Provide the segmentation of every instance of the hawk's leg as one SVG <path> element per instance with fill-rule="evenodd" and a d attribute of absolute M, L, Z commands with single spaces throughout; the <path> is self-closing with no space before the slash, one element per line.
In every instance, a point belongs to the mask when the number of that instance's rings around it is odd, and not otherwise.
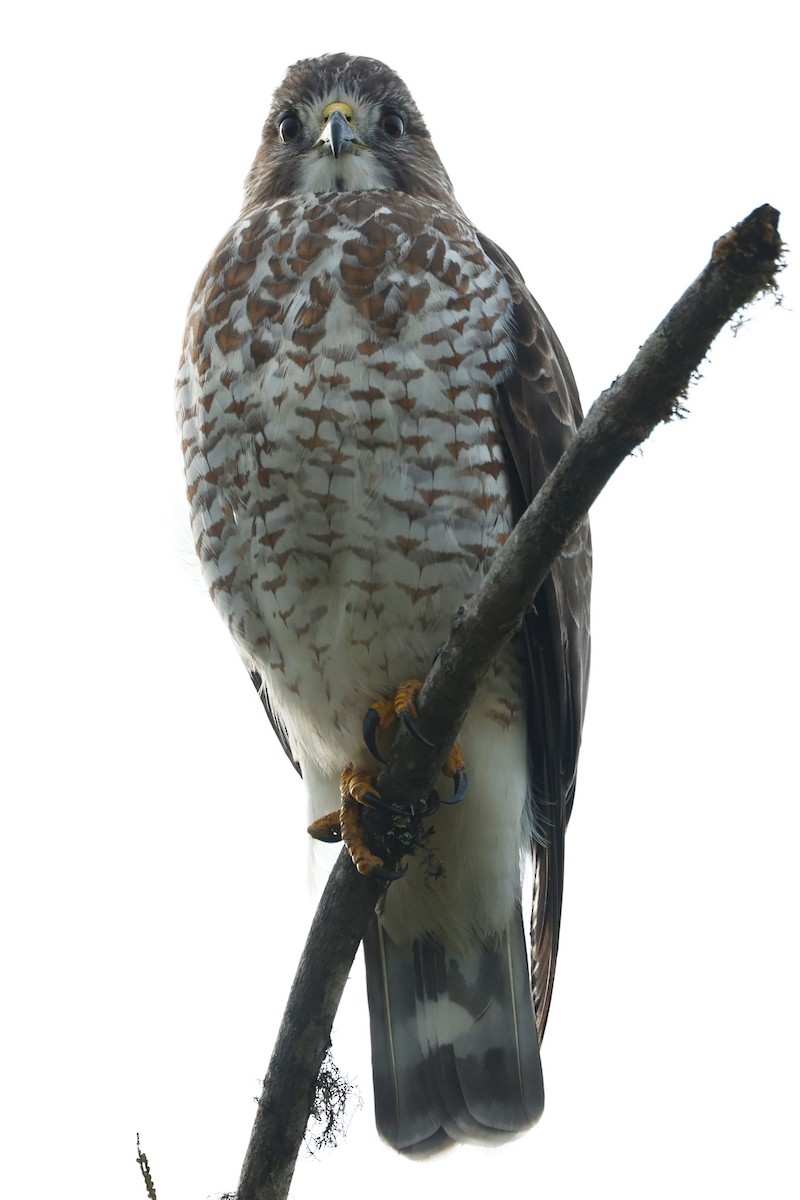
<path fill-rule="evenodd" d="M 404 871 L 387 868 L 383 860 L 374 853 L 369 846 L 362 821 L 362 809 L 372 809 L 379 798 L 374 789 L 374 782 L 368 774 L 349 767 L 343 771 L 341 779 L 341 794 L 342 804 L 340 814 L 342 838 L 359 873 L 387 879 L 398 879 Z"/>
<path fill-rule="evenodd" d="M 378 748 L 376 739 L 378 734 L 388 731 L 399 719 L 413 736 L 427 745 L 433 744 L 417 729 L 416 721 L 418 716 L 414 701 L 422 685 L 420 680 L 410 679 L 400 685 L 392 700 L 376 700 L 370 706 L 364 719 L 363 726 L 364 741 L 371 754 L 381 762 L 385 761 Z M 458 803 L 467 792 L 467 777 L 463 756 L 457 742 L 451 748 L 443 765 L 442 772 L 454 780 L 454 792 L 450 799 L 442 802 L 449 804 Z"/>
<path fill-rule="evenodd" d="M 359 873 L 390 880 L 400 878 L 404 872 L 387 866 L 370 848 L 361 818 L 361 809 L 376 809 L 381 813 L 408 818 L 406 811 L 383 801 L 375 790 L 373 779 L 366 772 L 354 770 L 351 764 L 341 774 L 341 808 L 314 821 L 308 828 L 309 834 L 318 840 L 330 842 L 343 841 Z"/>
<path fill-rule="evenodd" d="M 330 842 L 343 841 L 359 873 L 387 879 L 398 879 L 403 872 L 386 866 L 385 861 L 374 852 L 369 843 L 369 838 L 379 843 L 379 848 L 390 857 L 399 857 L 413 851 L 418 839 L 420 818 L 431 815 L 441 802 L 436 793 L 432 793 L 421 810 L 414 812 L 387 802 L 379 795 L 371 776 L 348 765 L 341 775 L 341 808 L 314 821 L 307 830 L 314 839 Z M 364 740 L 371 753 L 380 761 L 384 761 L 377 747 L 377 734 L 387 732 L 400 720 L 418 740 L 431 745 L 415 725 L 418 716 L 414 701 L 422 683 L 414 678 L 401 683 L 392 700 L 377 700 L 370 706 L 363 724 Z M 442 803 L 453 804 L 463 799 L 467 789 L 467 776 L 460 747 L 456 742 L 447 755 L 441 771 L 455 781 L 453 795 Z M 367 814 L 370 828 L 367 833 L 362 817 Z"/>

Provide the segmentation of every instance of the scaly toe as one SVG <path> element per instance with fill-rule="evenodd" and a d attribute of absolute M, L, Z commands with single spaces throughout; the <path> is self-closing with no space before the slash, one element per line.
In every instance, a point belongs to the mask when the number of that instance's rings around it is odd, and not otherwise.
<path fill-rule="evenodd" d="M 403 682 L 398 688 L 395 695 L 393 705 L 396 716 L 403 724 L 410 734 L 427 746 L 432 746 L 431 742 L 423 735 L 416 724 L 418 714 L 414 703 L 417 695 L 422 686 L 422 681 L 415 679 L 410 679 Z"/>
<path fill-rule="evenodd" d="M 339 843 L 342 839 L 340 820 L 340 810 L 335 811 L 313 821 L 308 827 L 307 832 L 314 839 L 329 843 Z"/>
<path fill-rule="evenodd" d="M 360 817 L 361 796 L 369 790 L 371 780 L 365 773 L 354 771 L 351 766 L 342 771 L 341 784 L 341 798 L 340 823 L 342 839 L 358 872 L 369 876 L 377 869 L 386 870 L 383 860 L 373 853 L 367 843 Z"/>
<path fill-rule="evenodd" d="M 449 751 L 442 768 L 443 773 L 454 780 L 454 789 L 451 798 L 442 802 L 451 805 L 458 803 L 463 799 L 467 792 L 468 782 L 464 759 L 458 742 L 455 742 Z"/>
<path fill-rule="evenodd" d="M 362 725 L 362 730 L 364 741 L 371 754 L 382 764 L 385 760 L 378 749 L 376 739 L 378 733 L 385 732 L 390 729 L 397 719 L 394 701 L 384 700 L 374 700 L 368 709 Z"/>
<path fill-rule="evenodd" d="M 427 746 L 433 745 L 421 732 L 416 723 L 418 714 L 414 702 L 416 696 L 422 685 L 421 681 L 414 679 L 408 679 L 399 686 L 392 700 L 375 700 L 368 709 L 362 725 L 362 732 L 365 744 L 372 755 L 381 763 L 385 761 L 377 745 L 377 735 L 390 729 L 399 719 L 411 735 Z"/>

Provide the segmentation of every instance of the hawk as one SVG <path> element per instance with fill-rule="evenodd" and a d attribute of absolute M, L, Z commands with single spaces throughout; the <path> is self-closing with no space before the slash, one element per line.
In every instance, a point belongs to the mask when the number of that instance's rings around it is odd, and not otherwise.
<path fill-rule="evenodd" d="M 259 690 L 275 731 L 305 783 L 312 818 L 359 803 L 381 807 L 370 778 L 377 770 L 374 721 L 365 741 L 363 718 L 406 680 L 423 677 L 448 634 L 452 615 L 475 592 L 500 547 L 572 437 L 582 417 L 573 376 L 563 349 L 512 260 L 465 217 L 410 91 L 391 69 L 370 58 L 333 54 L 295 63 L 276 93 L 246 185 L 243 209 L 199 278 L 190 306 L 178 382 L 177 404 L 194 541 L 208 587 Z M 365 940 L 377 1125 L 388 1142 L 402 1152 L 425 1153 L 459 1141 L 503 1139 L 533 1124 L 544 1106 L 539 1046 L 549 1007 L 559 937 L 565 829 L 572 805 L 588 673 L 590 542 L 583 524 L 530 605 L 522 630 L 486 677 L 459 735 L 470 778 L 464 801 L 441 807 L 429 821 L 424 846 L 386 893 Z M 534 863 L 530 974 L 523 927 L 521 879 L 525 858 Z M 360 868 L 381 870 L 380 850 L 362 850 Z M 380 731 L 392 724 L 392 705 L 377 706 Z M 497 156 L 487 155 L 494 178 L 503 179 Z"/>

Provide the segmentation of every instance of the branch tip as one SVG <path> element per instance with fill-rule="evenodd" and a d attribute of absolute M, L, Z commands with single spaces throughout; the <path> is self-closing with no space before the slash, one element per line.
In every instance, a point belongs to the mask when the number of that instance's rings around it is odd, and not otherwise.
<path fill-rule="evenodd" d="M 714 264 L 751 281 L 752 289 L 748 301 L 753 299 L 761 290 L 774 290 L 776 274 L 782 269 L 785 246 L 779 235 L 778 228 L 780 212 L 768 204 L 763 204 L 714 243 L 711 260 Z"/>

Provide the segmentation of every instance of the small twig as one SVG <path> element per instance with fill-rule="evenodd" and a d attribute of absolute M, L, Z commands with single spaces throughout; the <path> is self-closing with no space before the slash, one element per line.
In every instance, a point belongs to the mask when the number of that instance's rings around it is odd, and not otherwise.
<path fill-rule="evenodd" d="M 676 415 L 693 376 L 718 332 L 745 305 L 762 292 L 774 288 L 782 250 L 777 211 L 765 204 L 715 243 L 709 264 L 644 344 L 629 368 L 592 406 L 580 430 L 508 540 L 476 595 L 456 616 L 450 639 L 429 673 L 417 701 L 420 724 L 435 748 L 424 746 L 400 726 L 377 784 L 382 797 L 394 803 L 416 803 L 431 791 L 448 747 L 455 739 L 484 672 L 519 627 L 527 609 L 559 553 L 617 467 L 662 422 Z M 313 1102 L 316 1079 L 329 1042 L 332 1023 L 353 958 L 373 910 L 386 885 L 358 875 L 344 850 L 328 880 L 302 955 L 264 1085 L 238 1191 L 239 1200 L 282 1200 L 287 1196 L 297 1156 Z"/>
<path fill-rule="evenodd" d="M 136 1161 L 140 1168 L 141 1173 L 145 1183 L 148 1200 L 157 1200 L 156 1191 L 150 1170 L 148 1160 L 146 1155 L 140 1146 L 140 1137 L 137 1132 L 136 1140 L 138 1155 Z"/>

